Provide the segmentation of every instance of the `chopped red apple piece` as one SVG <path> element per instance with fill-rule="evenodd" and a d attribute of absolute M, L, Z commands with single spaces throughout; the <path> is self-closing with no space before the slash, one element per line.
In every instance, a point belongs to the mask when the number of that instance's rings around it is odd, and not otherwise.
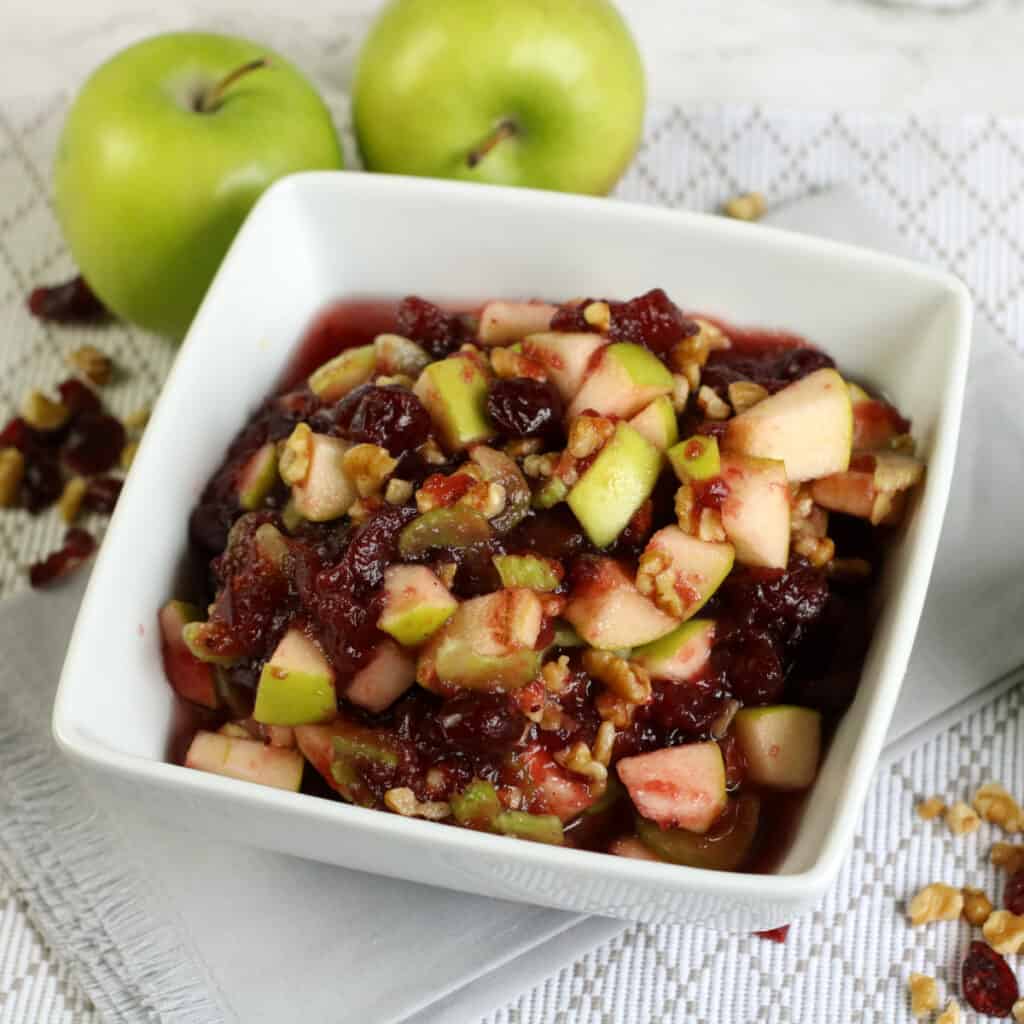
<path fill-rule="evenodd" d="M 202 619 L 201 611 L 195 606 L 179 601 L 170 601 L 160 610 L 161 649 L 165 672 L 172 686 L 179 696 L 194 703 L 213 709 L 218 708 L 219 702 L 216 687 L 215 669 L 213 665 L 196 657 L 189 649 L 182 636 L 185 624 Z"/>
<path fill-rule="evenodd" d="M 587 562 L 572 590 L 563 617 L 573 625 L 585 642 L 598 649 L 613 650 L 646 644 L 672 631 L 679 621 L 661 611 L 638 591 L 620 564 L 609 558 L 595 558 Z"/>
<path fill-rule="evenodd" d="M 638 345 L 623 342 L 609 345 L 602 351 L 594 366 L 590 369 L 566 413 L 570 419 L 588 410 L 593 410 L 603 415 L 630 418 L 660 396 L 670 394 L 673 387 L 672 375 L 661 361 L 648 350 Z"/>
<path fill-rule="evenodd" d="M 691 681 L 701 675 L 709 660 L 715 634 L 715 622 L 708 619 L 691 619 L 662 638 L 633 650 L 630 659 L 646 670 L 652 677 L 678 683 Z"/>
<path fill-rule="evenodd" d="M 523 340 L 526 336 L 547 331 L 557 307 L 541 302 L 512 302 L 499 300 L 487 303 L 482 309 L 479 320 L 478 339 L 486 348 L 508 345 Z"/>
<path fill-rule="evenodd" d="M 347 441 L 325 435 L 312 433 L 310 439 L 308 470 L 303 479 L 292 485 L 292 500 L 295 511 L 304 519 L 316 522 L 329 521 L 345 514 L 358 497 L 356 489 L 344 471 L 344 456 L 351 446 Z"/>
<path fill-rule="evenodd" d="M 397 565 L 388 568 L 385 573 L 383 609 L 377 623 L 379 628 L 390 635 L 402 645 L 411 647 L 421 645 L 455 613 L 457 602 L 437 576 L 425 566 Z"/>
<path fill-rule="evenodd" d="M 571 773 L 558 764 L 548 752 L 539 746 L 533 746 L 519 756 L 518 766 L 523 778 L 523 787 L 527 793 L 528 807 L 537 812 L 543 811 L 557 816 L 563 823 L 572 820 L 593 804 L 597 798 L 583 778 Z"/>
<path fill-rule="evenodd" d="M 416 675 L 416 663 L 414 658 L 405 652 L 391 639 L 380 642 L 366 665 L 356 673 L 344 694 L 349 701 L 373 713 L 379 713 L 385 710 L 414 684 Z"/>
<path fill-rule="evenodd" d="M 725 453 L 722 457 L 722 478 L 730 490 L 721 507 L 722 525 L 735 550 L 735 559 L 745 565 L 784 569 L 788 561 L 790 534 L 790 494 L 785 465 L 779 461 Z"/>
<path fill-rule="evenodd" d="M 390 376 L 402 374 L 415 378 L 430 362 L 430 357 L 424 349 L 409 339 L 397 334 L 385 333 L 377 336 L 373 342 L 376 356 L 376 370 L 378 374 Z"/>
<path fill-rule="evenodd" d="M 821 714 L 808 708 L 786 705 L 740 709 L 733 721 L 733 727 L 746 763 L 746 777 L 754 783 L 778 789 L 792 790 L 808 788 L 816 776 L 820 754 L 821 732 Z"/>
<path fill-rule="evenodd" d="M 661 863 L 663 859 L 651 850 L 637 837 L 630 836 L 619 838 L 613 841 L 609 848 L 609 853 L 616 856 Z"/>
<path fill-rule="evenodd" d="M 731 452 L 784 461 L 789 481 L 804 481 L 843 471 L 848 467 L 852 448 L 853 420 L 849 391 L 841 376 L 834 369 L 820 369 L 791 384 L 728 421 L 723 447 Z"/>
<path fill-rule="evenodd" d="M 727 800 L 725 766 L 718 743 L 709 741 L 667 748 L 622 759 L 617 763 L 618 774 L 640 814 L 663 828 L 682 828 L 695 833 L 706 833 L 725 808 Z"/>
<path fill-rule="evenodd" d="M 592 333 L 545 333 L 530 334 L 523 342 L 523 353 L 541 365 L 565 402 L 570 401 L 578 391 L 593 357 L 607 343 L 603 336 Z"/>
<path fill-rule="evenodd" d="M 269 442 L 260 447 L 248 460 L 239 475 L 236 485 L 239 503 L 243 509 L 251 511 L 259 507 L 270 493 L 278 479 L 277 468 L 277 449 L 275 443 Z"/>
<path fill-rule="evenodd" d="M 647 544 L 639 563 L 636 585 L 640 593 L 649 597 L 661 611 L 680 620 L 689 619 L 699 611 L 727 576 L 734 564 L 735 552 L 732 544 L 708 542 L 687 534 L 676 526 L 668 526 L 656 532 Z"/>
<path fill-rule="evenodd" d="M 297 791 L 301 784 L 304 760 L 299 751 L 270 746 L 256 740 L 240 739 L 206 731 L 198 731 L 186 754 L 185 765 L 190 768 L 286 790 Z"/>

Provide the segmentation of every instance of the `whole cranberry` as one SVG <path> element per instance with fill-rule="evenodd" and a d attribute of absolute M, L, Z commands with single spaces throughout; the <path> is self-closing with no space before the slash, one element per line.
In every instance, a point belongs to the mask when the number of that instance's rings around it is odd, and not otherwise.
<path fill-rule="evenodd" d="M 508 437 L 519 438 L 543 436 L 547 437 L 558 436 L 561 432 L 563 405 L 560 395 L 550 383 L 526 378 L 514 378 L 506 380 L 497 380 L 491 386 L 487 401 L 488 412 L 500 431 Z"/>

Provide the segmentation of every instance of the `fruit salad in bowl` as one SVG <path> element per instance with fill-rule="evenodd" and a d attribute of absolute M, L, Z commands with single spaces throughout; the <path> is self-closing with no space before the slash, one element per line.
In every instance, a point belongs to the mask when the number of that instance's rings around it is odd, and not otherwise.
<path fill-rule="evenodd" d="M 628 301 L 576 298 L 560 303 L 493 300 L 466 310 L 410 296 L 398 302 L 343 302 L 318 316 L 281 383 L 238 432 L 191 514 L 192 592 L 176 594 L 159 612 L 164 666 L 169 682 L 192 709 L 181 759 L 195 769 L 482 832 L 703 868 L 768 872 L 781 857 L 835 726 L 854 697 L 873 621 L 872 583 L 925 466 L 915 457 L 909 422 L 887 401 L 846 378 L 826 353 L 790 334 L 742 329 L 684 310 L 658 288 Z"/>

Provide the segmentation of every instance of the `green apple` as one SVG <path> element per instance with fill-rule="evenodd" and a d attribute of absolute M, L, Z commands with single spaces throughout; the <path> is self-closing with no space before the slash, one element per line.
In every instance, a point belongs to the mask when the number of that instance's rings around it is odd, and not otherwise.
<path fill-rule="evenodd" d="M 610 192 L 631 159 L 640 139 L 645 98 L 644 74 L 638 50 L 622 18 L 607 0 L 396 0 L 386 7 L 364 43 L 352 87 L 354 126 L 363 161 L 370 170 L 594 194 Z"/>
<path fill-rule="evenodd" d="M 263 46 L 241 39 L 202 33 L 175 33 L 146 39 L 119 53 L 92 74 L 74 101 L 60 137 L 54 170 L 55 207 L 62 230 L 78 266 L 100 299 L 115 313 L 146 328 L 174 337 L 182 336 L 236 232 L 254 202 L 273 181 L 294 171 L 341 168 L 343 159 L 330 114 L 312 85 L 285 59 Z"/>
<path fill-rule="evenodd" d="M 493 830 L 494 819 L 504 810 L 492 783 L 475 777 L 464 790 L 451 796 L 450 804 L 454 818 L 460 826 L 469 827 L 484 831 Z"/>
<path fill-rule="evenodd" d="M 564 570 L 559 562 L 537 555 L 518 555 L 504 554 L 493 556 L 492 560 L 504 587 L 523 587 L 538 591 L 547 592 L 556 590 L 561 584 L 564 574 Z"/>
<path fill-rule="evenodd" d="M 351 445 L 348 441 L 313 432 L 310 437 L 309 465 L 306 475 L 292 486 L 292 500 L 295 512 L 304 519 L 316 522 L 325 522 L 339 517 L 345 514 L 358 497 L 357 491 L 344 471 L 344 457 Z"/>
<path fill-rule="evenodd" d="M 344 697 L 350 702 L 375 714 L 381 713 L 389 707 L 415 683 L 416 667 L 415 657 L 390 639 L 385 639 L 378 644 L 363 667 L 358 670 L 344 692 Z"/>
<path fill-rule="evenodd" d="M 564 832 L 562 823 L 558 816 L 551 814 L 536 814 L 514 810 L 500 812 L 494 819 L 494 828 L 502 834 L 528 840 L 554 845 L 562 845 L 564 841 Z"/>
<path fill-rule="evenodd" d="M 676 526 L 667 526 L 656 532 L 650 539 L 640 559 L 636 580 L 639 591 L 644 594 L 650 594 L 661 609 L 684 621 L 693 617 L 715 592 L 731 571 L 736 556 L 732 544 L 705 541 L 686 533 Z"/>
<path fill-rule="evenodd" d="M 298 725 L 316 723 L 333 717 L 337 710 L 333 670 L 318 645 L 301 630 L 293 627 L 286 632 L 263 669 L 258 684 L 253 717 L 258 722 L 270 725 Z"/>
<path fill-rule="evenodd" d="M 655 679 L 662 679 L 677 683 L 687 682 L 695 678 L 703 671 L 709 660 L 715 634 L 715 621 L 707 619 L 691 619 L 661 638 L 631 651 L 631 660 L 640 665 Z"/>
<path fill-rule="evenodd" d="M 236 491 L 240 505 L 244 510 L 251 511 L 259 507 L 270 493 L 278 479 L 277 466 L 277 446 L 272 442 L 268 442 L 255 451 L 243 467 L 236 482 Z"/>
<path fill-rule="evenodd" d="M 186 754 L 185 763 L 186 767 L 291 791 L 299 791 L 305 760 L 298 750 L 271 746 L 252 739 L 242 739 L 201 730 L 196 733 Z"/>
<path fill-rule="evenodd" d="M 659 858 L 674 864 L 707 869 L 729 871 L 740 867 L 755 839 L 760 811 L 760 799 L 756 794 L 744 793 L 730 800 L 711 836 L 680 829 L 663 829 L 653 822 L 641 818 L 636 825 L 641 842 Z"/>
<path fill-rule="evenodd" d="M 197 658 L 185 643 L 183 636 L 184 627 L 190 622 L 201 620 L 202 614 L 198 607 L 173 599 L 162 607 L 158 617 L 161 634 L 161 650 L 165 672 L 175 691 L 184 699 L 214 709 L 219 706 L 214 667 L 209 661 Z"/>
<path fill-rule="evenodd" d="M 607 344 L 607 340 L 603 335 L 592 333 L 542 332 L 525 337 L 523 344 L 523 353 L 538 363 L 545 369 L 549 379 L 566 402 L 573 400 L 581 386 L 588 367 L 595 353 Z"/>
<path fill-rule="evenodd" d="M 457 451 L 494 436 L 495 430 L 487 413 L 488 376 L 474 357 L 464 354 L 458 354 L 433 363 L 426 367 L 415 384 L 414 392 L 426 408 L 449 450 Z"/>
<path fill-rule="evenodd" d="M 375 371 L 377 359 L 376 345 L 366 345 L 346 350 L 322 365 L 309 376 L 308 383 L 310 388 L 325 405 L 337 402 L 351 391 L 370 380 Z"/>
<path fill-rule="evenodd" d="M 672 446 L 667 453 L 670 463 L 680 482 L 685 484 L 693 481 L 704 482 L 718 476 L 721 472 L 721 462 L 717 440 L 713 437 L 695 435 Z"/>
<path fill-rule="evenodd" d="M 766 707 L 744 708 L 734 718 L 734 730 L 747 764 L 747 778 L 756 784 L 778 789 L 792 790 L 806 788 L 812 784 L 817 773 L 821 743 L 821 716 L 819 712 L 806 708 L 788 705 L 776 705 Z"/>
<path fill-rule="evenodd" d="M 634 415 L 659 396 L 670 394 L 673 388 L 673 377 L 662 362 L 647 349 L 631 343 L 616 343 L 607 346 L 596 361 L 597 365 L 589 372 L 567 411 L 567 417 L 571 418 L 587 410 L 593 410 L 603 415 L 627 418 Z"/>
<path fill-rule="evenodd" d="M 295 740 L 299 750 L 327 783 L 349 802 L 370 807 L 379 805 L 377 799 L 367 785 L 360 769 L 367 765 L 381 765 L 391 768 L 397 767 L 400 758 L 390 731 L 359 725 L 340 717 L 329 724 L 296 726 L 294 730 Z"/>
<path fill-rule="evenodd" d="M 630 425 L 659 450 L 666 451 L 676 444 L 678 437 L 678 426 L 676 414 L 671 400 L 666 394 L 656 399 L 629 420 Z"/>
<path fill-rule="evenodd" d="M 397 565 L 387 568 L 384 579 L 383 607 L 377 622 L 378 627 L 404 646 L 417 646 L 423 643 L 449 619 L 457 608 L 457 601 L 433 572 L 425 566 Z"/>
<path fill-rule="evenodd" d="M 784 569 L 788 562 L 791 526 L 791 501 L 785 464 L 780 461 L 725 453 L 721 458 L 721 476 L 728 489 L 728 495 L 721 505 L 721 521 L 729 542 L 734 546 L 736 561 L 749 566 Z"/>

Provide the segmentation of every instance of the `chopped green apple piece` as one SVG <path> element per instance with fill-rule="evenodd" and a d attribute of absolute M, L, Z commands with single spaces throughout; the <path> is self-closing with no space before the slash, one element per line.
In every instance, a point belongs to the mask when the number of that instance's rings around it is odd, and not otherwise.
<path fill-rule="evenodd" d="M 576 630 L 566 622 L 557 619 L 554 623 L 554 634 L 552 642 L 552 647 L 558 647 L 569 648 L 585 646 L 585 642 Z"/>
<path fill-rule="evenodd" d="M 404 558 L 410 558 L 439 547 L 462 548 L 488 540 L 493 536 L 493 530 L 485 518 L 465 505 L 456 505 L 431 509 L 414 519 L 404 527 L 399 536 L 399 553 Z"/>
<path fill-rule="evenodd" d="M 488 782 L 475 777 L 462 792 L 452 795 L 449 802 L 455 819 L 459 825 L 483 831 L 493 831 L 494 822 L 503 809 L 494 786 Z"/>
<path fill-rule="evenodd" d="M 637 823 L 637 831 L 642 843 L 661 859 L 678 865 L 724 871 L 735 870 L 741 866 L 753 843 L 756 834 L 760 812 L 760 798 L 754 794 L 742 794 L 731 801 L 709 833 L 701 834 L 681 829 L 662 829 L 658 824 L 641 818 Z"/>
<path fill-rule="evenodd" d="M 585 563 L 585 570 L 579 573 L 563 615 L 588 645 L 603 650 L 613 650 L 646 644 L 668 634 L 679 624 L 679 620 L 664 613 L 638 591 L 622 567 L 613 559 L 595 558 Z"/>
<path fill-rule="evenodd" d="M 239 475 L 236 486 L 239 503 L 243 509 L 250 511 L 259 507 L 271 492 L 278 479 L 277 468 L 277 446 L 271 441 L 260 447 L 248 460 Z"/>
<path fill-rule="evenodd" d="M 536 509 L 543 510 L 551 508 L 565 500 L 569 493 L 569 489 L 565 482 L 556 476 L 551 476 L 544 481 L 533 494 L 531 505 Z"/>
<path fill-rule="evenodd" d="M 851 381 L 846 381 L 851 400 L 851 403 L 855 405 L 862 402 L 873 401 L 872 396 L 862 387 Z"/>
<path fill-rule="evenodd" d="M 417 679 L 428 688 L 436 680 L 475 690 L 498 692 L 519 689 L 537 677 L 542 653 L 536 649 L 543 617 L 541 602 L 534 592 L 524 589 L 505 589 L 463 602 L 454 615 L 430 641 L 421 653 L 417 668 Z"/>
<path fill-rule="evenodd" d="M 379 643 L 364 666 L 356 672 L 344 693 L 345 698 L 352 703 L 372 713 L 377 714 L 387 709 L 415 683 L 416 667 L 415 658 L 403 650 L 391 639 Z"/>
<path fill-rule="evenodd" d="M 193 620 L 186 623 L 182 628 L 182 639 L 189 652 L 200 661 L 215 665 L 230 666 L 238 660 L 236 656 L 217 653 L 210 643 L 210 622 Z"/>
<path fill-rule="evenodd" d="M 397 768 L 399 757 L 389 733 L 356 724 L 342 717 L 328 724 L 298 726 L 294 729 L 295 739 L 300 751 L 330 786 L 349 802 L 368 807 L 378 806 L 378 802 L 365 781 L 360 769 L 369 763 L 384 768 Z"/>
<path fill-rule="evenodd" d="M 430 363 L 430 357 L 422 347 L 409 339 L 397 334 L 386 333 L 378 335 L 374 341 L 376 357 L 376 373 L 391 376 L 402 374 L 415 378 Z"/>
<path fill-rule="evenodd" d="M 736 552 L 731 544 L 710 542 L 691 536 L 675 526 L 668 526 L 656 532 L 649 541 L 640 559 L 636 582 L 639 592 L 649 597 L 665 613 L 683 621 L 693 617 L 715 592 L 733 567 Z"/>
<path fill-rule="evenodd" d="M 557 312 L 557 307 L 541 302 L 514 302 L 497 300 L 489 302 L 482 309 L 479 320 L 478 339 L 486 347 L 504 346 L 520 341 L 529 335 L 548 330 L 552 316 Z"/>
<path fill-rule="evenodd" d="M 477 358 L 464 352 L 430 364 L 421 373 L 413 390 L 427 410 L 440 433 L 443 442 L 450 451 L 459 451 L 494 436 L 495 429 L 489 418 L 486 406 L 489 387 L 488 377 Z"/>
<path fill-rule="evenodd" d="M 356 388 L 369 381 L 375 372 L 377 357 L 374 345 L 367 345 L 346 350 L 319 367 L 308 379 L 309 388 L 325 403 L 334 403 Z"/>
<path fill-rule="evenodd" d="M 632 343 L 621 342 L 608 345 L 602 352 L 595 365 L 589 372 L 567 410 L 567 415 L 570 419 L 587 410 L 593 410 L 605 416 L 631 417 L 660 396 L 670 394 L 673 388 L 672 374 L 659 359 L 647 349 Z"/>
<path fill-rule="evenodd" d="M 481 444 L 472 447 L 470 455 L 471 462 L 477 466 L 486 482 L 501 484 L 505 494 L 505 504 L 502 510 L 488 519 L 492 529 L 502 535 L 520 523 L 529 513 L 531 501 L 531 491 L 526 479 L 516 462 L 503 452 Z"/>
<path fill-rule="evenodd" d="M 666 451 L 676 444 L 678 437 L 678 426 L 675 410 L 669 397 L 664 395 L 656 399 L 629 420 L 630 425 L 649 441 L 653 446 L 662 451 Z"/>
<path fill-rule="evenodd" d="M 564 841 L 564 834 L 561 820 L 555 815 L 541 815 L 518 811 L 503 811 L 494 818 L 494 827 L 503 834 L 533 841 L 554 845 L 562 845 Z"/>
<path fill-rule="evenodd" d="M 647 670 L 652 677 L 677 683 L 687 682 L 696 678 L 702 673 L 709 660 L 715 634 L 715 624 L 713 620 L 703 619 L 691 619 L 662 638 L 632 650 L 631 660 Z"/>
<path fill-rule="evenodd" d="M 564 570 L 558 561 L 536 555 L 505 555 L 494 556 L 492 560 L 497 570 L 503 586 L 511 588 L 521 587 L 544 592 L 554 591 L 560 586 L 564 575 Z"/>
<path fill-rule="evenodd" d="M 722 478 L 730 491 L 721 507 L 721 519 L 724 530 L 735 551 L 736 560 L 745 565 L 784 569 L 788 562 L 790 535 L 790 493 L 785 464 L 780 461 L 726 453 L 722 458 Z"/>
<path fill-rule="evenodd" d="M 706 833 L 725 809 L 727 801 L 725 765 L 718 743 L 712 741 L 671 747 L 621 759 L 616 765 L 619 778 L 625 786 L 639 813 L 662 828 L 682 828 L 691 832 Z"/>
<path fill-rule="evenodd" d="M 821 747 L 821 714 L 808 708 L 788 705 L 775 706 L 744 708 L 737 713 L 733 721 L 733 727 L 747 766 L 747 778 L 756 784 L 777 789 L 794 790 L 808 788 L 816 777 Z"/>
<path fill-rule="evenodd" d="M 721 460 L 717 438 L 700 435 L 695 435 L 669 448 L 667 455 L 678 479 L 683 483 L 707 481 L 721 475 Z"/>
<path fill-rule="evenodd" d="M 614 541 L 636 511 L 651 494 L 659 476 L 662 460 L 661 453 L 632 427 L 625 423 L 619 423 L 614 434 L 570 491 L 567 502 L 592 543 L 599 547 L 606 547 Z"/>
<path fill-rule="evenodd" d="M 610 844 L 608 852 L 615 856 L 654 862 L 664 862 L 664 859 L 643 843 L 638 837 L 633 836 L 619 837 Z"/>
<path fill-rule="evenodd" d="M 173 688 L 180 697 L 197 704 L 213 709 L 219 706 L 214 667 L 208 661 L 198 659 L 188 647 L 183 638 L 183 630 L 186 624 L 201 619 L 202 614 L 199 608 L 185 602 L 172 600 L 163 606 L 158 616 L 161 635 L 161 649 L 165 673 Z"/>
<path fill-rule="evenodd" d="M 569 402 L 578 392 L 594 356 L 607 342 L 602 335 L 591 333 L 540 332 L 526 337 L 523 343 L 523 353 L 538 363 L 545 369 L 549 379 L 559 392 L 564 401 Z"/>
<path fill-rule="evenodd" d="M 404 646 L 415 647 L 423 643 L 441 627 L 455 612 L 458 602 L 432 571 L 424 566 L 399 565 L 390 567 L 385 571 L 383 609 L 377 623 L 378 627 Z"/>
<path fill-rule="evenodd" d="M 310 437 L 309 462 L 307 473 L 303 479 L 292 485 L 292 501 L 295 511 L 304 519 L 316 522 L 330 521 L 345 514 L 358 497 L 356 489 L 344 471 L 344 456 L 351 446 L 347 441 L 325 435 L 313 433 Z"/>
<path fill-rule="evenodd" d="M 289 726 L 316 723 L 335 717 L 337 709 L 333 670 L 318 645 L 299 628 L 292 627 L 288 629 L 261 672 L 253 715 L 256 721 L 264 724 Z"/>
<path fill-rule="evenodd" d="M 846 470 L 850 462 L 853 434 L 853 417 L 849 391 L 841 376 L 833 369 L 827 368 L 816 371 L 791 384 L 728 421 L 723 447 L 728 451 L 785 462 L 788 480 L 795 482 L 810 480 Z"/>
<path fill-rule="evenodd" d="M 197 732 L 186 754 L 185 767 L 290 791 L 299 791 L 305 761 L 297 750 L 269 746 L 257 740 L 237 738 L 202 730 Z"/>
<path fill-rule="evenodd" d="M 271 523 L 263 523 L 256 529 L 253 539 L 256 550 L 269 564 L 279 569 L 283 568 L 285 558 L 289 552 L 288 543 L 283 534 Z"/>
<path fill-rule="evenodd" d="M 304 521 L 304 520 L 296 508 L 294 500 L 290 497 L 281 512 L 282 523 L 286 531 L 290 534 L 294 533 Z"/>

